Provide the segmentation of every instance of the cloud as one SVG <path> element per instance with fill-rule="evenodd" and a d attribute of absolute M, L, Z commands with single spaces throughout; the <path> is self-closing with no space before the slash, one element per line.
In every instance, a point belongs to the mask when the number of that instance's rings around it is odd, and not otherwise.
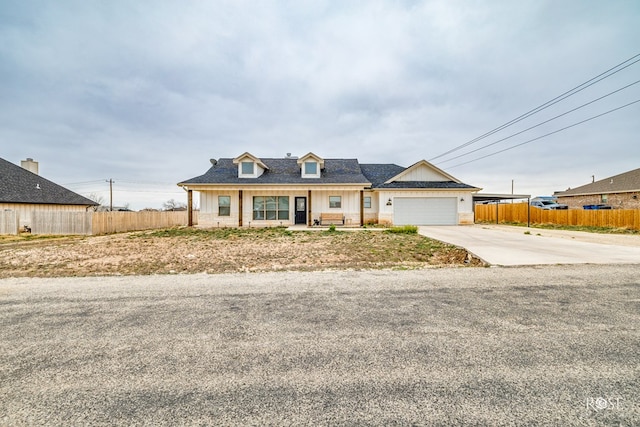
<path fill-rule="evenodd" d="M 97 181 L 112 177 L 121 181 L 173 183 L 204 173 L 211 157 L 233 157 L 245 151 L 269 157 L 313 151 L 327 157 L 357 157 L 364 162 L 393 162 L 404 165 L 436 156 L 502 124 L 637 53 L 639 8 L 627 1 L 595 2 L 570 1 L 470 2 L 452 1 L 297 2 L 197 1 L 183 3 L 164 1 L 118 2 L 48 1 L 6 2 L 0 5 L 0 134 L 2 157 L 14 162 L 29 156 L 41 161 L 43 174 L 56 182 Z M 615 174 L 638 167 L 637 106 L 513 150 L 449 170 L 455 176 L 491 191 L 510 191 L 511 178 L 526 183 L 528 191 L 549 193 L 597 175 Z M 571 99 L 495 136 L 507 136 L 633 81 L 636 65 Z M 495 146 L 496 151 L 639 98 L 638 85 L 576 114 Z M 157 205 L 180 194 L 148 192 L 148 201 Z M 446 171 L 455 161 L 442 164 Z"/>

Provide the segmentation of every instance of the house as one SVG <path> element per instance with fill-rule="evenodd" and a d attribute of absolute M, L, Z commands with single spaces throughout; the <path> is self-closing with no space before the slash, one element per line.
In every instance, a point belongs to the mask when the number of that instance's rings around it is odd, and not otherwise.
<path fill-rule="evenodd" d="M 311 152 L 299 158 L 288 155 L 283 158 L 260 158 L 246 152 L 235 158 L 211 159 L 212 166 L 205 174 L 177 183 L 190 193 L 196 190 L 200 195 L 199 227 L 256 227 L 301 224 L 308 225 L 333 223 L 346 226 L 358 226 L 370 223 L 393 225 L 453 225 L 474 223 L 473 196 L 480 188 L 465 184 L 424 160 L 407 167 L 390 164 L 360 164 L 357 159 L 325 159 Z"/>
<path fill-rule="evenodd" d="M 571 208 L 581 208 L 586 205 L 596 205 L 605 204 L 613 208 L 630 209 L 640 209 L 640 168 L 600 180 L 568 190 L 555 193 L 558 203 L 566 204 Z"/>
<path fill-rule="evenodd" d="M 40 176 L 38 172 L 38 163 L 29 158 L 21 162 L 21 166 L 16 165 L 0 157 L 0 211 L 16 211 L 19 216 L 19 226 L 31 228 L 31 211 L 47 211 L 84 212 L 89 208 L 99 204 L 73 192 Z"/>

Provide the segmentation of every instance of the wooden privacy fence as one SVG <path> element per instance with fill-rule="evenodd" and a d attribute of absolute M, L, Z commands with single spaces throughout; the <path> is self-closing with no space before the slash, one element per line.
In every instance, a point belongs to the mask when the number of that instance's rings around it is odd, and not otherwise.
<path fill-rule="evenodd" d="M 640 230 L 640 210 L 626 210 L 622 209 L 604 210 L 585 210 L 577 209 L 555 210 L 545 210 L 535 207 L 530 207 L 529 221 L 533 224 L 550 224 L 584 226 L 626 228 Z M 475 220 L 479 222 L 513 222 L 528 223 L 527 203 L 523 203 L 492 204 L 475 205 Z"/>
<path fill-rule="evenodd" d="M 188 215 L 187 211 L 167 212 L 143 211 L 139 212 L 69 212 L 33 211 L 31 215 L 31 234 L 72 235 L 70 234 L 94 235 L 162 228 L 166 228 L 188 224 Z M 4 216 L 0 216 L 3 225 L 10 212 L 3 212 Z M 197 212 L 193 212 L 193 221 L 197 224 Z M 18 234 L 17 233 L 4 233 L 7 234 Z M 0 232 L 2 228 L 0 223 Z"/>
<path fill-rule="evenodd" d="M 92 212 L 76 212 L 54 211 L 31 211 L 31 222 L 30 226 L 32 234 L 61 235 L 88 235 L 92 234 Z"/>
<path fill-rule="evenodd" d="M 138 212 L 93 212 L 93 225 L 92 230 L 94 235 L 111 233 L 163 228 L 167 228 L 175 226 L 186 226 L 188 223 L 188 211 L 182 211 L 158 212 L 154 211 L 142 211 Z M 197 225 L 197 212 L 193 212 L 193 222 Z"/>

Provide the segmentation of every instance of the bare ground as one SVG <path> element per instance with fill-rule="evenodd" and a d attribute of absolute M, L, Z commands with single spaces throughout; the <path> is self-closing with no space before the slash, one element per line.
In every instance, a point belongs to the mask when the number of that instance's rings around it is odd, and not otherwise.
<path fill-rule="evenodd" d="M 464 250 L 414 234 L 396 234 L 377 231 L 340 232 L 314 231 L 290 231 L 281 228 L 244 230 L 230 229 L 203 230 L 181 228 L 88 237 L 39 237 L 31 236 L 16 238 L 0 238 L 0 278 L 17 277 L 50 277 L 190 273 L 218 273 L 260 271 L 312 271 L 336 269 L 376 269 L 387 268 L 406 269 L 451 266 L 480 266 L 483 262 L 472 257 Z"/>

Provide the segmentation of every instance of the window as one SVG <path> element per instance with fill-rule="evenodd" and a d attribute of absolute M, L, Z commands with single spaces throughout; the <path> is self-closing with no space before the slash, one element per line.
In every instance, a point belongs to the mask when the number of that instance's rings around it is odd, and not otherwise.
<path fill-rule="evenodd" d="M 229 196 L 218 196 L 218 216 L 230 216 L 230 207 L 231 197 Z"/>
<path fill-rule="evenodd" d="M 315 162 L 306 162 L 304 163 L 305 167 L 305 174 L 308 175 L 317 175 L 317 163 Z"/>
<path fill-rule="evenodd" d="M 364 201 L 363 202 L 364 208 L 371 208 L 371 197 L 364 197 Z"/>
<path fill-rule="evenodd" d="M 608 201 L 608 195 L 606 194 L 602 194 L 601 197 L 601 203 L 607 203 Z"/>
<path fill-rule="evenodd" d="M 253 220 L 289 220 L 289 196 L 255 196 L 253 199 Z"/>
<path fill-rule="evenodd" d="M 241 164 L 241 171 L 242 175 L 253 175 L 254 173 L 254 162 L 244 162 L 244 160 Z"/>
<path fill-rule="evenodd" d="M 341 196 L 330 196 L 329 199 L 329 207 L 332 208 L 341 208 Z"/>

